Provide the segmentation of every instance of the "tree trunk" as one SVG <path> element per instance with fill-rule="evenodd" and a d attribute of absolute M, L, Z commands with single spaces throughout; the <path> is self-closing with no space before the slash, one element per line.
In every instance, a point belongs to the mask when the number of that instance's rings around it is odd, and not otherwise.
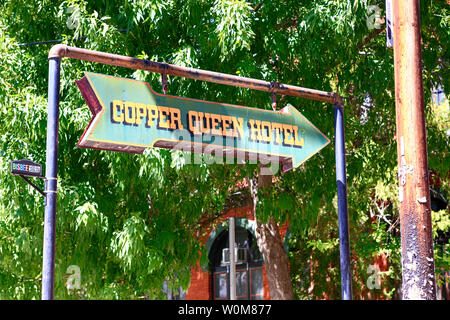
<path fill-rule="evenodd" d="M 261 223 L 257 218 L 256 205 L 258 201 L 258 187 L 271 187 L 272 175 L 264 175 L 258 174 L 257 178 L 250 179 L 250 186 L 253 202 L 254 212 L 256 223 L 256 238 L 259 249 L 263 256 L 265 266 L 268 280 L 270 297 L 273 300 L 293 300 L 294 298 L 288 263 L 288 258 L 285 250 L 282 241 L 278 226 L 272 216 L 267 223 Z"/>

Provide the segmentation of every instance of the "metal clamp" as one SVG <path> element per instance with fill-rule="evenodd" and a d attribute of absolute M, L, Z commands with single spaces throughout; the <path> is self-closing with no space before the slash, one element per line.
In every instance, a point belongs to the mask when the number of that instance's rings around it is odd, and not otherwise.
<path fill-rule="evenodd" d="M 271 105 L 273 110 L 276 111 L 277 109 L 276 95 L 275 90 L 279 88 L 279 83 L 273 81 L 271 82 L 270 83 L 270 89 L 269 89 L 271 96 Z"/>
<path fill-rule="evenodd" d="M 55 190 L 47 190 L 48 184 L 46 183 L 50 180 L 58 181 L 57 180 L 57 178 L 46 178 L 48 177 L 44 178 L 44 192 L 45 194 L 50 193 L 55 193 L 56 195 L 57 191 Z"/>
<path fill-rule="evenodd" d="M 168 87 L 167 80 L 167 75 L 166 73 L 162 73 L 161 75 L 161 79 L 162 87 L 164 94 L 167 94 Z"/>

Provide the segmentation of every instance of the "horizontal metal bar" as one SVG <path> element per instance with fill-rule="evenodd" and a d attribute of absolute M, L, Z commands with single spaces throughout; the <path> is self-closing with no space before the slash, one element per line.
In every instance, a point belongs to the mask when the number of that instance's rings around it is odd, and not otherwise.
<path fill-rule="evenodd" d="M 61 39 L 57 40 L 50 40 L 40 41 L 25 43 L 19 43 L 18 46 L 28 46 L 35 45 L 48 44 L 59 43 L 63 41 L 65 39 Z"/>
<path fill-rule="evenodd" d="M 335 93 L 305 88 L 291 85 L 281 84 L 273 87 L 273 82 L 266 81 L 227 74 L 199 69 L 182 67 L 169 64 L 151 61 L 113 54 L 59 44 L 52 47 L 49 53 L 49 59 L 60 58 L 64 57 L 94 62 L 122 67 L 142 70 L 203 81 L 239 87 L 268 92 L 272 92 L 276 94 L 300 97 L 308 99 L 333 103 L 342 103 L 341 97 Z"/>

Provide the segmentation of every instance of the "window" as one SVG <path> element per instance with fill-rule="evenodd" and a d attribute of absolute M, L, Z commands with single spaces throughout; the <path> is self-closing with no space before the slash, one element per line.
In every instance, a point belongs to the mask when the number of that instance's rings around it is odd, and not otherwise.
<path fill-rule="evenodd" d="M 215 273 L 214 274 L 214 286 L 213 284 L 214 290 L 214 298 L 215 300 L 224 299 L 228 299 L 228 273 L 226 272 L 217 272 Z"/>
<path fill-rule="evenodd" d="M 242 263 L 236 264 L 236 298 L 239 300 L 262 300 L 264 292 L 263 287 L 263 265 L 262 256 L 256 244 L 256 240 L 250 231 L 240 226 L 235 226 L 235 237 L 237 247 L 246 251 L 246 261 L 242 261 Z M 223 261 L 223 249 L 228 249 L 228 243 L 229 235 L 227 229 L 218 235 L 213 244 L 209 256 L 211 273 L 212 275 L 212 299 L 225 300 L 229 299 L 230 277 L 229 278 L 230 270 L 229 265 Z"/>
<path fill-rule="evenodd" d="M 250 277 L 251 281 L 250 286 L 251 291 L 250 292 L 250 296 L 251 300 L 263 300 L 263 271 L 262 267 L 260 268 L 254 268 L 250 270 Z"/>

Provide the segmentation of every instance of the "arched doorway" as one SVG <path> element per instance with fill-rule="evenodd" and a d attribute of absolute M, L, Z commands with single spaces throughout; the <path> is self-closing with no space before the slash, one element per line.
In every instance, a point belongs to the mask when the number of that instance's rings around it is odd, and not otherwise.
<path fill-rule="evenodd" d="M 236 296 L 238 300 L 262 300 L 264 295 L 263 282 L 263 259 L 257 245 L 256 240 L 253 234 L 252 225 L 247 219 L 237 218 L 236 220 L 235 235 L 236 245 L 239 249 L 238 257 L 236 267 Z M 212 289 L 211 296 L 214 300 L 229 300 L 230 276 L 230 270 L 229 266 L 226 262 L 226 254 L 224 254 L 224 249 L 228 249 L 229 245 L 228 241 L 229 237 L 228 228 L 223 224 L 215 230 L 208 256 L 210 265 Z"/>

